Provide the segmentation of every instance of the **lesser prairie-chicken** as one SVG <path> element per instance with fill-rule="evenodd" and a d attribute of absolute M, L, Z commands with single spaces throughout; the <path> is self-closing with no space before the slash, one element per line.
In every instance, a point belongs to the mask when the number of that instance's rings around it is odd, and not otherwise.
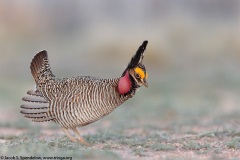
<path fill-rule="evenodd" d="M 120 77 L 116 78 L 105 79 L 86 76 L 82 76 L 67 78 L 62 78 L 62 79 L 55 77 L 50 68 L 47 52 L 44 50 L 35 55 L 31 63 L 30 67 L 32 75 L 36 83 L 36 90 L 29 90 L 26 96 L 21 99 L 26 102 L 20 107 L 22 108 L 21 112 L 26 117 L 31 119 L 32 121 L 37 122 L 53 121 L 62 127 L 67 136 L 74 142 L 79 141 L 84 144 L 88 144 L 81 136 L 76 128 L 77 127 L 86 125 L 96 121 L 112 112 L 116 108 L 134 95 L 137 89 L 143 85 L 147 87 L 148 85 L 146 81 L 147 77 L 146 69 L 142 62 L 144 56 L 144 52 L 148 42 L 144 41 L 130 61 L 126 68 Z M 69 133 L 69 129 L 73 130 L 75 137 Z"/>

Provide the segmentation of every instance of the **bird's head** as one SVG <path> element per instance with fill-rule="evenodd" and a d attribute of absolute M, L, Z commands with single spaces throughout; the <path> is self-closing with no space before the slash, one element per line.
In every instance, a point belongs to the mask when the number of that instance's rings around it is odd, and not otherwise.
<path fill-rule="evenodd" d="M 143 85 L 146 87 L 148 87 L 148 84 L 146 80 L 147 80 L 148 76 L 148 74 L 147 73 L 144 65 L 140 63 L 137 67 L 130 69 L 129 68 L 129 72 L 128 70 L 129 74 L 133 79 L 135 83 L 136 87 L 139 87 Z"/>
<path fill-rule="evenodd" d="M 143 65 L 142 61 L 144 57 L 144 52 L 146 48 L 148 41 L 144 41 L 143 43 L 138 49 L 136 53 L 132 58 L 127 67 L 123 73 L 122 76 L 119 81 L 118 88 L 120 94 L 124 95 L 129 93 L 133 91 L 134 93 L 135 91 L 135 90 L 143 85 L 146 87 L 148 87 L 147 79 L 148 77 L 145 66 Z"/>

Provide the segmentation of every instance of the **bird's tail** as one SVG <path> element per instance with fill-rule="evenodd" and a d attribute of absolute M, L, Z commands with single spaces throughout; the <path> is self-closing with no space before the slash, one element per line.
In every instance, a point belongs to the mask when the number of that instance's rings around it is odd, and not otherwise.
<path fill-rule="evenodd" d="M 30 67 L 32 75 L 34 79 L 38 86 L 39 83 L 43 83 L 48 79 L 54 77 L 53 73 L 51 71 L 49 63 L 48 56 L 47 52 L 44 50 L 35 55 L 31 63 Z"/>
<path fill-rule="evenodd" d="M 30 90 L 26 93 L 28 94 L 21 99 L 24 101 L 24 104 L 21 105 L 22 111 L 21 109 L 20 113 L 24 114 L 25 117 L 30 119 L 35 122 L 41 122 L 53 120 L 54 118 L 48 115 L 49 109 L 49 103 L 42 95 L 42 94 L 37 91 Z"/>

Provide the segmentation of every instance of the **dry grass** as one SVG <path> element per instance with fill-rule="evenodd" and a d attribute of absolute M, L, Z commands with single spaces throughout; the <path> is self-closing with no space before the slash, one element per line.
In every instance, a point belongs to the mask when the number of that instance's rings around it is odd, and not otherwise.
<path fill-rule="evenodd" d="M 51 123 L 31 123 L 27 120 L 16 114 L 17 119 L 8 121 L 9 116 L 1 120 L 0 139 L 0 151 L 1 155 L 5 155 L 28 156 L 70 156 L 76 159 L 168 159 L 239 159 L 240 155 L 240 133 L 239 120 L 238 116 L 240 111 L 237 105 L 237 100 L 235 96 L 225 96 L 226 100 L 221 97 L 213 96 L 209 97 L 209 93 L 205 95 L 206 92 L 199 93 L 197 97 L 193 96 L 189 101 L 185 100 L 189 95 L 185 92 L 179 93 L 175 91 L 166 90 L 167 94 L 155 96 L 150 93 L 155 91 L 143 90 L 138 93 L 134 99 L 120 107 L 107 117 L 93 124 L 79 129 L 85 139 L 92 144 L 92 147 L 86 147 L 76 143 L 72 143 L 57 126 Z M 232 106 L 228 111 L 222 112 L 226 105 L 230 105 L 230 101 Z M 148 99 L 142 97 L 146 95 L 150 95 Z M 191 105 L 198 105 L 202 107 L 195 107 Z M 202 105 L 197 103 L 204 101 Z"/>

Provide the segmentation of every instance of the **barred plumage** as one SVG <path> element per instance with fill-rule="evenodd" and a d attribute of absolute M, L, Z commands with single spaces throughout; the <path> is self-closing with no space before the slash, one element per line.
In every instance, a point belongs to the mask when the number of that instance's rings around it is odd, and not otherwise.
<path fill-rule="evenodd" d="M 147 41 L 144 41 L 122 75 L 122 77 L 109 79 L 102 79 L 88 76 L 82 77 L 63 78 L 63 79 L 56 78 L 51 71 L 50 68 L 47 52 L 43 51 L 39 52 L 33 59 L 30 66 L 33 77 L 36 83 L 36 91 L 31 90 L 27 92 L 27 96 L 23 97 L 25 104 L 21 105 L 21 113 L 25 115 L 26 118 L 30 118 L 31 120 L 36 122 L 53 121 L 61 126 L 69 138 L 73 141 L 79 141 L 85 144 L 87 144 L 77 131 L 75 127 L 87 125 L 107 115 L 120 105 L 133 96 L 138 88 L 143 85 L 147 86 L 146 77 L 146 69 L 142 63 L 143 53 L 147 45 Z M 72 129 L 76 135 L 77 139 L 73 137 L 69 134 L 68 129 Z M 143 72 L 140 77 L 138 72 Z"/>

